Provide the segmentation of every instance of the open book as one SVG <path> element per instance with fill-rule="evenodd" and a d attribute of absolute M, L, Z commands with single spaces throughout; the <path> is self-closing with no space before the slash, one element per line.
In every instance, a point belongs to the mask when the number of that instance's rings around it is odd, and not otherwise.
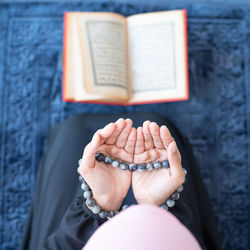
<path fill-rule="evenodd" d="M 89 102 L 126 105 L 169 101 L 186 100 L 189 98 L 187 42 L 187 19 L 186 10 L 173 10 L 169 11 L 164 11 L 133 15 L 126 18 L 119 14 L 107 12 L 68 12 L 64 14 L 64 44 L 63 67 L 63 100 L 74 102 Z"/>

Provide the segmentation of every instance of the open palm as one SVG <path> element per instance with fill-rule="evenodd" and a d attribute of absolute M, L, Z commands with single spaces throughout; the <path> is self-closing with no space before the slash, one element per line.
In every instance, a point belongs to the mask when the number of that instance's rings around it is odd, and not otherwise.
<path fill-rule="evenodd" d="M 85 147 L 79 171 L 90 187 L 93 193 L 93 197 L 102 208 L 107 211 L 119 209 L 123 200 L 127 193 L 131 182 L 131 175 L 130 171 L 122 171 L 119 167 L 115 168 L 110 165 L 112 164 L 105 164 L 103 161 L 99 162 L 95 160 L 96 153 L 99 152 L 112 157 L 129 163 L 133 162 L 134 154 L 134 149 L 136 141 L 136 129 L 132 127 L 132 121 L 129 119 L 119 119 L 118 121 L 109 124 L 104 128 L 97 131 L 94 135 L 91 142 Z"/>
<path fill-rule="evenodd" d="M 144 126 L 137 129 L 137 138 L 134 155 L 134 163 L 144 163 L 158 161 L 162 161 L 168 159 L 170 164 L 170 168 L 165 168 L 149 171 L 139 172 L 137 171 L 132 173 L 132 184 L 134 195 L 138 203 L 146 203 L 158 205 L 164 203 L 169 196 L 184 182 L 184 175 L 181 164 L 181 157 L 175 142 L 166 126 L 159 127 L 155 122 L 146 121 L 143 125 Z"/>

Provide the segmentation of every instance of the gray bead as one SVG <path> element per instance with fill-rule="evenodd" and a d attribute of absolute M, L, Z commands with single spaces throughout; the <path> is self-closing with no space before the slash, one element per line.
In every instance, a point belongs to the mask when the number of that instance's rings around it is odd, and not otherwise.
<path fill-rule="evenodd" d="M 100 161 L 98 162 L 104 161 L 105 156 L 103 155 L 105 154 L 100 153 L 96 153 L 96 156 L 95 157 L 97 161 Z"/>
<path fill-rule="evenodd" d="M 96 205 L 92 208 L 92 212 L 95 214 L 99 214 L 101 210 L 99 206 L 97 205 Z"/>
<path fill-rule="evenodd" d="M 162 166 L 160 161 L 157 161 L 153 163 L 153 167 L 156 169 L 160 169 Z"/>
<path fill-rule="evenodd" d="M 79 165 L 77 168 L 77 172 L 80 176 L 81 174 L 79 170 Z"/>
<path fill-rule="evenodd" d="M 87 183 L 85 182 L 84 181 L 81 185 L 81 189 L 84 191 L 86 191 L 90 190 L 90 189 Z"/>
<path fill-rule="evenodd" d="M 171 208 L 172 207 L 175 205 L 175 201 L 171 199 L 169 199 L 166 201 L 166 205 Z"/>
<path fill-rule="evenodd" d="M 129 166 L 129 170 L 132 172 L 136 170 L 137 169 L 137 165 L 134 163 L 130 163 Z"/>
<path fill-rule="evenodd" d="M 78 164 L 80 167 L 82 159 L 79 159 Z"/>
<path fill-rule="evenodd" d="M 138 164 L 137 169 L 139 172 L 143 172 L 146 168 L 145 164 Z"/>
<path fill-rule="evenodd" d="M 162 204 L 161 206 L 160 204 L 160 207 L 166 210 L 168 210 L 168 206 L 166 204 Z"/>
<path fill-rule="evenodd" d="M 130 206 L 126 204 L 122 206 L 122 210 L 124 210 Z"/>
<path fill-rule="evenodd" d="M 86 202 L 86 204 L 90 207 L 96 206 L 95 205 L 95 200 L 90 198 L 91 199 L 87 199 Z"/>
<path fill-rule="evenodd" d="M 112 158 L 110 156 L 106 156 L 104 160 L 105 163 L 107 164 L 111 164 L 112 162 Z"/>
<path fill-rule="evenodd" d="M 102 211 L 99 213 L 99 217 L 103 219 L 105 219 L 107 215 L 106 211 Z"/>
<path fill-rule="evenodd" d="M 107 211 L 107 217 L 112 218 L 114 216 L 114 212 L 113 211 L 109 211 L 108 213 Z"/>
<path fill-rule="evenodd" d="M 151 163 L 147 163 L 146 166 L 146 170 L 149 171 L 153 170 L 153 164 Z"/>
<path fill-rule="evenodd" d="M 182 184 L 176 191 L 178 192 L 182 192 L 184 188 Z"/>
<path fill-rule="evenodd" d="M 172 199 L 176 201 L 177 200 L 179 199 L 180 195 L 178 192 L 176 192 L 172 194 L 171 197 Z"/>
<path fill-rule="evenodd" d="M 116 215 L 120 212 L 118 210 L 116 211 L 114 211 L 114 215 Z"/>
<path fill-rule="evenodd" d="M 127 170 L 128 168 L 128 164 L 124 162 L 120 163 L 120 169 L 123 170 Z"/>
<path fill-rule="evenodd" d="M 164 169 L 165 168 L 169 168 L 170 167 L 169 162 L 168 160 L 163 160 L 165 161 L 161 161 L 163 162 L 161 163 Z"/>
<path fill-rule="evenodd" d="M 187 171 L 184 167 L 183 169 L 184 174 L 186 177 L 187 173 Z"/>
<path fill-rule="evenodd" d="M 83 194 L 83 196 L 86 200 L 87 199 L 91 198 L 92 194 L 92 193 L 89 189 L 87 192 L 86 190 Z"/>
<path fill-rule="evenodd" d="M 79 176 L 79 181 L 84 182 L 84 178 L 80 175 Z"/>
<path fill-rule="evenodd" d="M 118 160 L 113 160 L 112 163 L 112 167 L 116 168 L 119 167 L 120 163 Z"/>

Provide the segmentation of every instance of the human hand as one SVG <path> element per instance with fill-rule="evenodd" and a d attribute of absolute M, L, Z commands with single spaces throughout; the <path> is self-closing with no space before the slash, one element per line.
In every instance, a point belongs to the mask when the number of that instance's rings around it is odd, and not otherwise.
<path fill-rule="evenodd" d="M 119 168 L 112 167 L 111 164 L 105 164 L 103 161 L 101 162 L 96 161 L 95 157 L 97 152 L 119 159 L 126 162 L 133 162 L 134 154 L 134 149 L 136 141 L 136 129 L 132 127 L 132 120 L 128 119 L 125 120 L 121 118 L 114 123 L 109 124 L 95 133 L 90 143 L 85 147 L 81 163 L 78 170 L 90 187 L 93 193 L 93 197 L 97 203 L 103 210 L 110 211 L 115 211 L 119 209 L 123 200 L 127 194 L 131 181 L 131 171 L 124 171 Z"/>
<path fill-rule="evenodd" d="M 169 197 L 184 181 L 185 177 L 181 163 L 181 156 L 175 142 L 166 126 L 159 127 L 155 122 L 145 121 L 142 127 L 137 128 L 137 139 L 135 148 L 134 161 L 137 164 L 158 161 L 162 161 L 168 159 L 170 166 L 168 169 L 165 168 L 149 171 L 140 172 L 136 171 L 132 173 L 132 182 L 133 192 L 138 204 L 145 203 L 159 205 L 164 203 Z"/>

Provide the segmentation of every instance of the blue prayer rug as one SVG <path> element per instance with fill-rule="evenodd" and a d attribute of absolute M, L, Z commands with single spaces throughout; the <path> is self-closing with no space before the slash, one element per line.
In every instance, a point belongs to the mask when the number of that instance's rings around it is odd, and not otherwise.
<path fill-rule="evenodd" d="M 0 243 L 3 250 L 19 249 L 25 223 L 33 192 L 37 167 L 44 151 L 49 130 L 56 123 L 64 120 L 72 114 L 83 113 L 110 113 L 152 111 L 172 120 L 192 146 L 217 219 L 223 249 L 231 250 L 240 249 L 248 249 L 250 236 L 250 206 L 249 191 L 250 169 L 248 156 L 250 155 L 250 126 L 249 122 L 250 112 L 249 64 L 250 60 L 250 5 L 241 6 L 237 4 L 187 4 L 185 0 L 169 4 L 158 1 L 157 5 L 149 0 L 147 5 L 131 0 L 131 4 L 108 2 L 87 1 L 77 2 L 46 2 L 39 1 L 35 4 L 31 2 L 15 3 L 0 3 L 0 137 L 0 188 L 1 192 L 0 203 Z M 165 103 L 124 107 L 92 104 L 65 103 L 61 101 L 62 66 L 63 11 L 110 11 L 128 15 L 137 13 L 183 8 L 187 9 L 188 21 L 189 70 L 190 84 L 190 100 L 183 102 Z"/>

